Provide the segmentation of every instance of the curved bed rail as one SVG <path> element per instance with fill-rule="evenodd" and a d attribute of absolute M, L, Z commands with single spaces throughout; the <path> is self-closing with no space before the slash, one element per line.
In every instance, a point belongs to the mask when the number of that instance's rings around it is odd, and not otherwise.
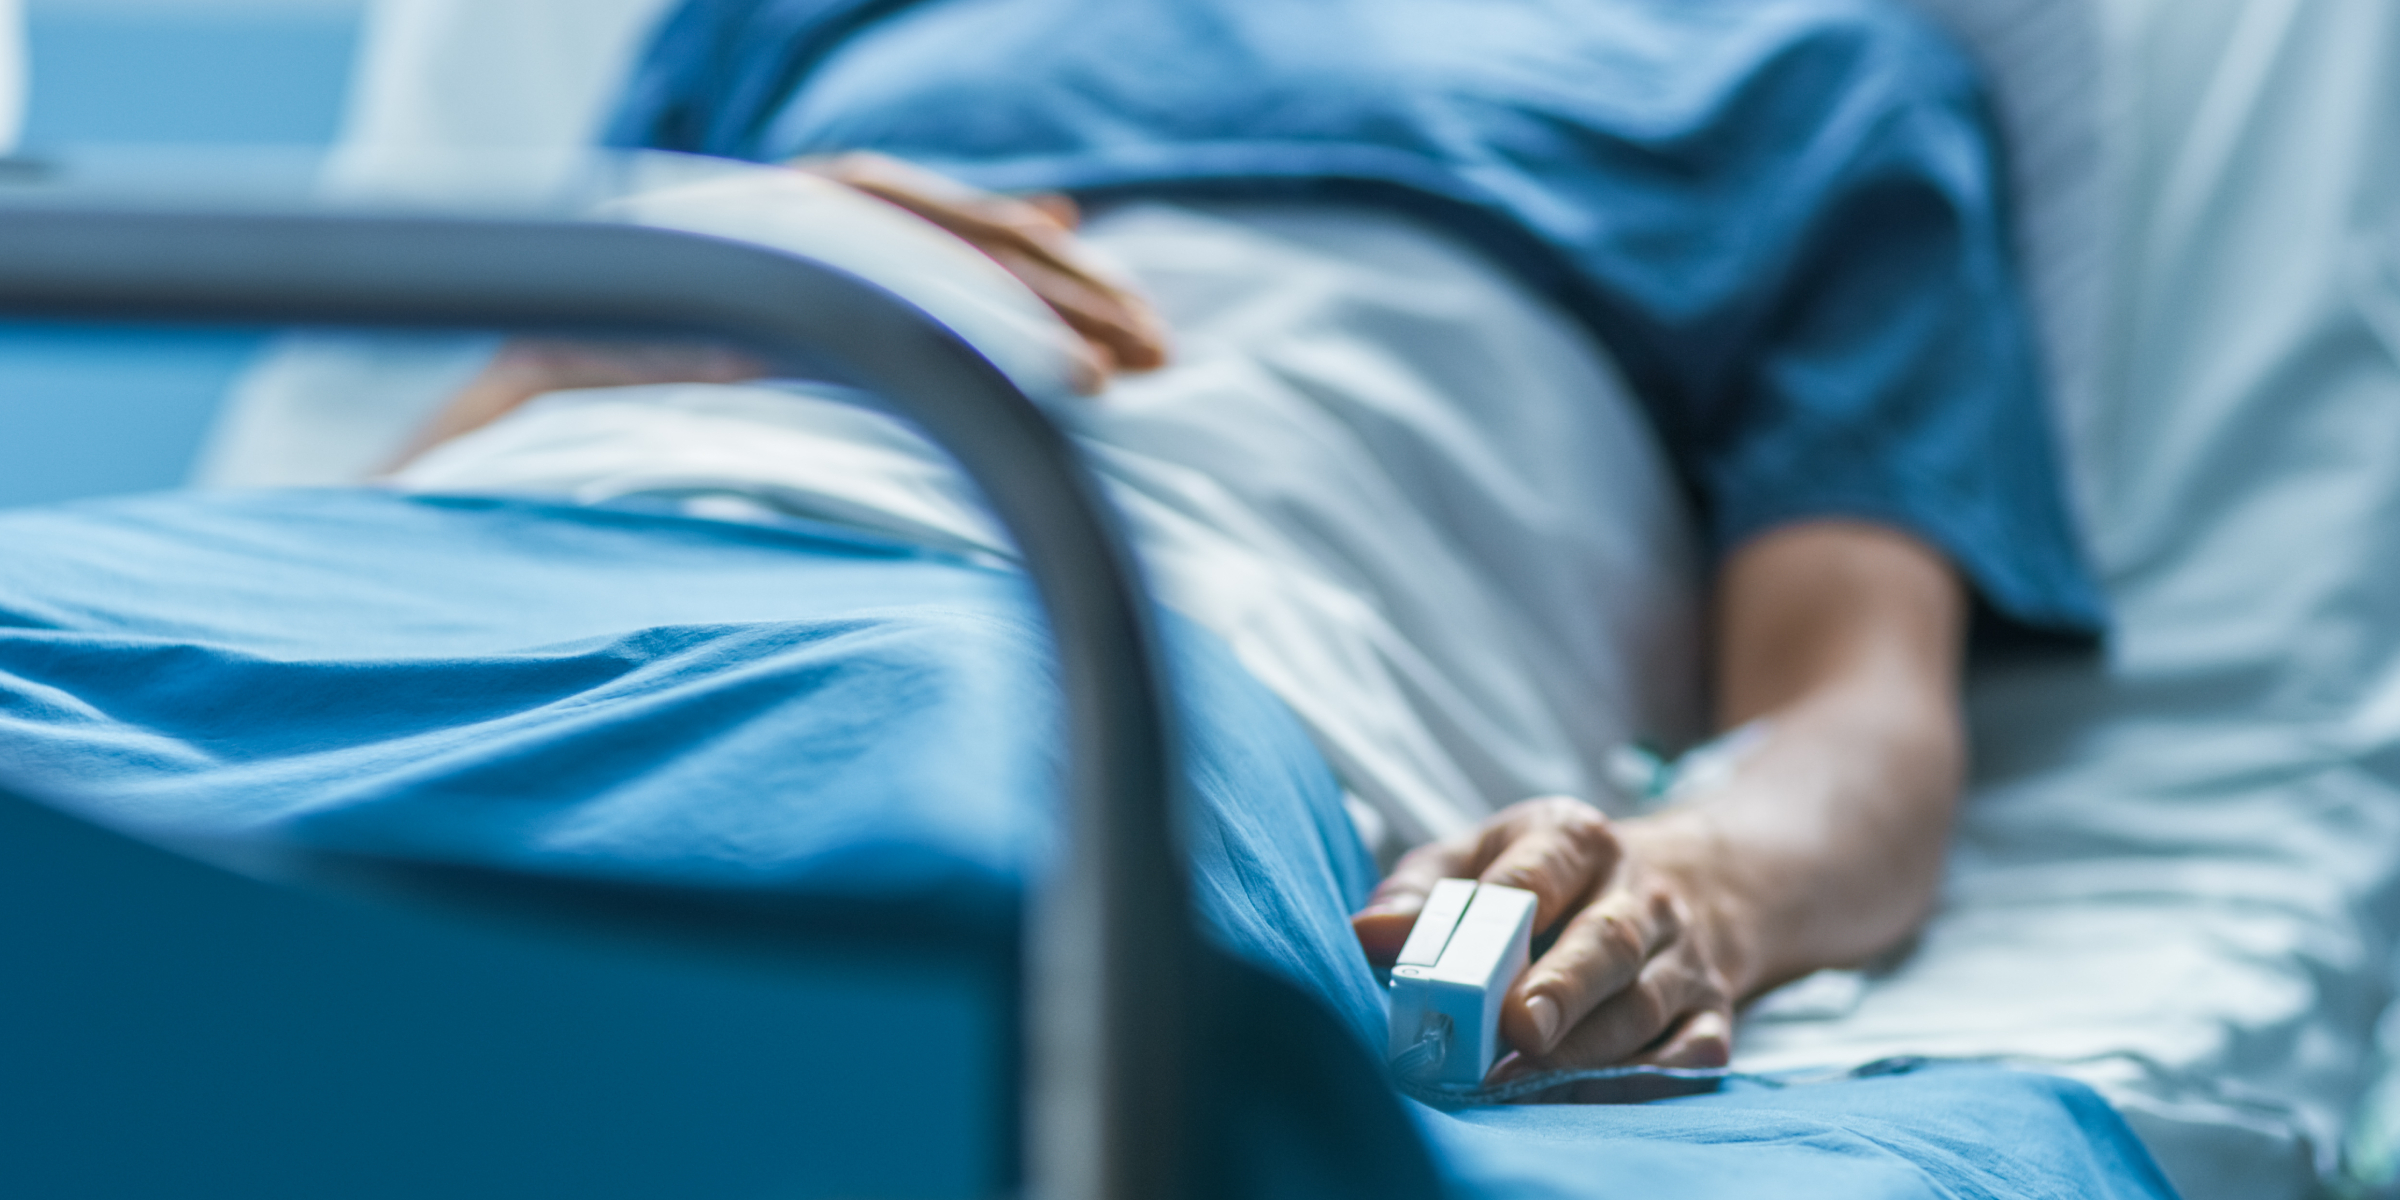
<path fill-rule="evenodd" d="M 1052 627 L 1064 685 L 1070 757 L 1067 847 L 1032 907 L 1028 981 L 1028 1193 L 1046 1200 L 1159 1200 L 1182 1191 L 1186 1170 L 1189 1002 L 1197 942 L 1174 828 L 1175 752 L 1160 650 L 1130 547 L 1074 446 L 1025 394 L 977 350 L 921 311 L 874 284 L 811 259 L 744 243 L 642 226 L 425 217 L 13 208 L 0 215 L 0 317 L 521 330 L 567 333 L 699 335 L 736 342 L 777 362 L 805 362 L 883 397 L 954 455 L 984 492 L 1020 549 Z"/>

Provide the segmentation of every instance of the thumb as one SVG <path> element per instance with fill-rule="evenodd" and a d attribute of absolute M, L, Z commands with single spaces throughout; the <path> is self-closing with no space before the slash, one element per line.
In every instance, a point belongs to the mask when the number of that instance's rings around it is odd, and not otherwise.
<path fill-rule="evenodd" d="M 1351 918 L 1352 929 L 1372 962 L 1391 962 L 1398 957 L 1434 885 L 1445 878 L 1464 877 L 1468 872 L 1473 845 L 1445 842 L 1423 846 L 1403 857 L 1390 875 L 1373 893 L 1367 906 Z"/>

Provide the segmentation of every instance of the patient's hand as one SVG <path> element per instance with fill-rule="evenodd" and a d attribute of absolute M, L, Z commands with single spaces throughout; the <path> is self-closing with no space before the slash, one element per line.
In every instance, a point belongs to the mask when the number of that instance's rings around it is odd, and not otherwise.
<path fill-rule="evenodd" d="M 1406 856 L 1353 925 L 1370 956 L 1395 958 L 1434 880 L 1465 876 L 1532 890 L 1540 899 L 1536 923 L 1558 937 L 1509 993 L 1501 1028 L 1518 1053 L 1495 1067 L 1495 1077 L 1634 1062 L 1674 1066 L 1718 1066 L 1729 1059 L 1734 1004 L 1818 968 L 1860 963 L 1906 938 L 1932 907 L 1965 755 L 1956 675 L 1966 595 L 1943 555 L 1908 535 L 1865 522 L 1826 520 L 1781 526 L 1737 549 L 1721 570 L 1717 654 L 1720 728 L 1772 717 L 1771 733 L 1721 785 L 1654 815 L 1614 822 L 1575 800 L 1532 800 L 1500 812 L 1475 833 Z"/>
<path fill-rule="evenodd" d="M 1557 797 L 1527 801 L 1500 812 L 1476 833 L 1426 846 L 1404 857 L 1352 924 L 1371 957 L 1383 962 L 1395 958 L 1435 882 L 1445 878 L 1472 878 L 1531 891 L 1539 898 L 1536 932 L 1556 931 L 1556 940 L 1511 991 L 1503 1011 L 1502 1031 L 1520 1054 L 1495 1068 L 1495 1079 L 1539 1069 L 1638 1062 L 1681 1067 L 1722 1066 L 1730 1057 L 1732 1013 L 1748 971 L 1740 894 L 1707 876 L 1712 856 L 1704 830 L 1667 818 L 1614 822 L 1581 800 Z"/>
<path fill-rule="evenodd" d="M 1155 370 L 1168 360 L 1166 326 L 1137 288 L 1101 263 L 1074 235 L 1081 215 L 1068 197 L 1047 194 L 1016 198 L 981 191 L 922 168 L 878 154 L 852 153 L 794 161 L 792 166 L 847 185 L 924 218 L 983 251 L 1027 285 L 1081 336 L 1087 352 L 1078 385 L 1088 394 L 1097 392 L 1114 372 Z"/>

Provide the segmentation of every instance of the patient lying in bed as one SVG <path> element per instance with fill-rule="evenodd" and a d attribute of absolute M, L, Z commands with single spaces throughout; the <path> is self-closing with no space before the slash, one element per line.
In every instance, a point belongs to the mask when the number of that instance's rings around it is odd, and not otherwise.
<path fill-rule="evenodd" d="M 808 169 L 902 206 L 984 249 L 1082 333 L 1091 404 L 1073 418 L 1134 524 L 1164 602 L 1209 627 L 1302 717 L 1341 776 L 1369 842 L 1406 853 L 1353 925 L 1370 953 L 1389 960 L 1435 879 L 1464 875 L 1533 889 L 1551 945 L 1511 993 L 1503 1028 L 1518 1052 L 1495 1075 L 1624 1062 L 1722 1066 L 1739 1002 L 1820 967 L 1859 963 L 1907 937 L 1928 910 L 1963 766 L 1957 671 L 1971 610 L 1995 630 L 2092 636 L 2097 612 L 2066 528 L 1990 196 L 1992 156 L 1966 88 L 1922 35 L 1841 5 L 1791 4 L 1755 23 L 1860 20 L 1886 38 L 1811 111 L 1875 104 L 1935 129 L 1920 142 L 1799 125 L 1693 169 L 1729 177 L 1809 151 L 1853 160 L 1823 179 L 1794 176 L 1811 209 L 1744 252 L 1689 250 L 1737 241 L 1732 204 L 1657 217 L 1639 210 L 1688 185 L 1583 149 L 1536 151 L 1532 185 L 1590 203 L 1583 243 L 1548 247 L 1609 297 L 1563 304 L 1438 211 L 1266 199 L 1225 182 L 1195 199 L 1193 162 L 1093 189 L 1071 165 L 1044 168 L 1112 201 L 1089 222 L 1057 192 L 1008 199 L 875 154 L 814 159 Z M 842 521 L 949 551 L 1006 558 L 1010 550 L 930 447 L 822 389 L 720 386 L 742 373 L 732 361 L 619 360 L 559 346 L 510 350 L 434 424 L 396 482 L 418 491 L 547 493 L 593 501 L 664 495 L 713 516 L 751 510 Z M 825 64 L 778 118 L 792 149 L 880 146 L 1006 176 L 1023 159 L 927 121 L 950 106 L 998 107 L 1029 128 L 1051 118 L 1037 87 L 949 74 L 912 92 L 911 69 L 985 17 L 901 21 Z M 1606 780 L 1610 758 L 1633 740 L 1688 742 L 1702 722 L 1767 731 L 1731 775 L 1659 812 L 1635 816 Z M 1713 61 L 1707 23 L 1627 4 L 1616 18 L 1667 36 L 1635 69 L 1684 73 L 1729 90 L 1807 53 L 1795 43 L 1733 69 Z M 1706 265 L 1772 272 L 1714 293 L 1688 282 L 1637 292 Z M 1735 137 L 1757 122 L 1684 104 L 1653 110 Z M 1642 146 L 1635 117 L 1576 111 L 1588 133 Z M 1197 162 L 1210 137 L 1187 127 L 1147 135 Z M 1706 569 L 1691 546 L 1688 485 L 1713 536 Z M 1610 350 L 1646 361 L 1644 389 L 1629 386 Z M 1089 66 L 1073 52 L 1044 47 L 1062 78 Z"/>
<path fill-rule="evenodd" d="M 1905 935 L 1925 908 L 1960 771 L 1955 666 L 1966 627 L 2091 637 L 2100 621 L 2058 502 L 1971 80 L 1921 29 L 1869 5 L 1620 5 L 1553 40 L 1395 9 L 1441 37 L 1404 44 L 1453 121 L 1427 119 L 1350 74 L 1315 99 L 1200 115 L 1273 133 L 1252 147 L 1109 128 L 1050 131 L 1033 150 L 923 144 L 916 134 L 1020 137 L 1058 98 L 1008 105 L 1030 59 L 986 28 L 900 21 L 833 54 L 771 121 L 774 145 L 712 147 L 761 158 L 878 148 L 997 190 L 966 192 L 867 158 L 817 168 L 933 217 L 1013 266 L 1090 337 L 1095 398 L 1067 412 L 1136 531 L 1163 600 L 1189 742 L 1197 905 L 1220 944 L 1299 983 L 1370 1046 L 1382 1006 L 1357 944 L 1387 952 L 1434 874 L 1471 873 L 1534 885 L 1558 939 L 1511 999 L 1512 1073 L 1577 1063 L 1722 1061 L 1739 999 L 1818 964 L 1854 961 Z M 810 384 L 742 384 L 735 360 L 619 362 L 556 346 L 509 355 L 384 492 L 177 497 L 5 517 L 16 572 L 0 582 L 0 722 L 12 771 L 114 818 L 483 862 L 915 904 L 1007 951 L 1019 883 L 1043 861 L 1056 749 L 1039 628 L 988 519 L 913 434 Z M 2165 1195 L 2121 1123 L 2090 1092 L 2056 1079 L 1952 1068 L 1802 1090 L 1743 1085 L 1653 1110 L 1560 1106 L 1416 1114 L 1464 1192 L 1759 1194 Z M 1729 780 L 1651 816 L 1610 792 L 1610 754 L 1636 737 L 1674 744 L 1758 718 L 1768 734 Z M 975 93 L 969 62 L 991 67 L 968 123 L 951 102 L 860 104 L 843 89 L 930 82 L 895 54 Z M 1307 22 L 1379 19 L 1275 7 L 1308 48 L 1392 44 Z M 1506 59 L 1535 83 L 1488 114 L 1481 66 Z M 1060 77 L 1146 87 L 1107 54 L 1060 65 Z M 1176 50 L 1236 53 L 1236 5 Z M 1410 853 L 1373 900 L 1363 840 Z M 759 205 L 821 183 L 785 173 L 754 180 Z M 1163 15 L 1131 3 L 1080 13 L 1143 28 Z M 1642 85 L 1591 92 L 1594 61 Z M 1039 40 L 1042 11 L 1001 22 Z"/>

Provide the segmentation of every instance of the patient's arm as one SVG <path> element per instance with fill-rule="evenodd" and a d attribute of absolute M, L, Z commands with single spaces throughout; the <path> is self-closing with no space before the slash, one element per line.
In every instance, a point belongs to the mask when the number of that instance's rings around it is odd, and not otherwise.
<path fill-rule="evenodd" d="M 1148 371 L 1165 364 L 1168 353 L 1166 326 L 1134 283 L 1117 277 L 1074 236 L 1081 216 L 1071 199 L 1056 195 L 1010 197 L 974 189 L 935 173 L 880 155 L 860 153 L 796 162 L 794 167 L 834 180 L 915 214 L 973 245 L 1011 272 L 1079 334 L 1076 386 L 1087 394 L 1098 393 L 1116 371 Z M 667 383 L 732 383 L 757 377 L 761 369 L 729 352 L 701 346 L 639 345 L 524 340 L 509 343 L 485 370 L 458 392 L 387 468 L 396 470 L 437 444 L 486 425 L 538 395 L 561 390 Z"/>
<path fill-rule="evenodd" d="M 539 395 L 555 391 L 668 383 L 732 383 L 757 378 L 763 370 L 753 360 L 725 348 L 701 343 L 619 343 L 519 339 L 507 342 L 478 375 L 459 390 L 415 436 L 390 467 L 395 470 L 440 443 L 486 425 Z"/>
<path fill-rule="evenodd" d="M 1944 557 L 1907 536 L 1870 524 L 1824 520 L 1780 528 L 1739 549 L 1724 568 L 1717 613 L 1719 721 L 1727 727 L 1768 716 L 1772 734 L 1725 785 L 1658 814 L 1612 823 L 1584 803 L 1556 798 L 1517 804 L 1468 837 L 1423 848 L 1404 859 L 1354 924 L 1372 956 L 1393 958 L 1434 879 L 1465 876 L 1527 888 L 1541 896 L 1538 925 L 1562 931 L 1511 994 L 1502 1023 L 1520 1054 L 1495 1073 L 1644 1061 L 1687 1066 L 1721 1065 L 1729 1057 L 1733 1007 L 1742 999 L 1819 967 L 1859 963 L 1907 937 L 1933 902 L 1964 762 L 1957 668 L 1964 608 L 1962 590 Z"/>

